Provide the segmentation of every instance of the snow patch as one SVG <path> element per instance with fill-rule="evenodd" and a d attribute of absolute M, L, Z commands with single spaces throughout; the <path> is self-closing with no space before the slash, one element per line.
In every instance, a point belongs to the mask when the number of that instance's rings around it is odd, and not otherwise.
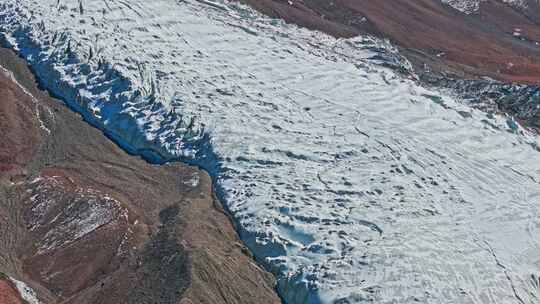
<path fill-rule="evenodd" d="M 77 188 L 72 193 L 66 188 L 58 177 L 43 177 L 39 179 L 39 183 L 33 182 L 29 200 L 30 210 L 25 217 L 31 231 L 46 229 L 37 253 L 43 253 L 74 242 L 101 227 L 117 219 L 122 218 L 127 222 L 127 211 L 121 207 L 120 203 L 108 195 L 92 188 Z"/>
<path fill-rule="evenodd" d="M 441 0 L 441 2 L 453 7 L 453 8 L 466 14 L 472 14 L 477 12 L 480 8 L 482 2 L 486 2 L 488 0 Z M 539 1 L 537 0 L 502 0 L 502 2 L 507 4 L 513 7 L 523 9 L 527 9 L 530 1 Z"/>
<path fill-rule="evenodd" d="M 30 304 L 39 304 L 41 303 L 37 297 L 37 296 L 34 290 L 25 283 L 23 282 L 10 277 L 9 279 L 14 283 L 17 289 L 23 300 L 24 300 Z"/>
<path fill-rule="evenodd" d="M 486 0 L 440 0 L 444 3 L 459 11 L 460 11 L 466 14 L 470 14 L 474 13 L 478 11 L 480 7 L 480 2 L 484 1 Z"/>

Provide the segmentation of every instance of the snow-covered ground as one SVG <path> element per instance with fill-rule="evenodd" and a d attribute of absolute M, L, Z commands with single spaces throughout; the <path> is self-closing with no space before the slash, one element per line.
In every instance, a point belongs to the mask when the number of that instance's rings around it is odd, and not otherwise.
<path fill-rule="evenodd" d="M 0 3 L 0 29 L 10 44 L 29 60 L 43 84 L 128 149 L 148 157 L 187 160 L 207 168 L 216 179 L 218 189 L 237 223 L 242 237 L 254 253 L 279 278 L 279 291 L 287 303 L 503 303 L 538 303 L 540 296 L 540 156 L 537 137 L 521 129 L 513 120 L 469 109 L 450 98 L 424 88 L 376 64 L 377 52 L 390 46 L 369 38 L 338 40 L 262 17 L 246 7 L 222 1 L 194 0 L 5 0 Z"/>
<path fill-rule="evenodd" d="M 442 0 L 440 1 L 466 14 L 471 14 L 477 12 L 480 8 L 481 3 L 488 0 Z M 525 9 L 528 7 L 529 3 L 537 2 L 540 0 L 500 0 L 504 3 L 516 8 Z"/>
<path fill-rule="evenodd" d="M 441 0 L 441 2 L 450 6 L 453 8 L 466 14 L 471 14 L 478 11 L 480 7 L 480 2 L 486 1 L 484 0 Z"/>
<path fill-rule="evenodd" d="M 21 281 L 19 281 L 13 278 L 9 278 L 13 283 L 17 289 L 21 297 L 25 302 L 25 303 L 32 304 L 39 304 L 41 303 L 37 297 L 35 291 L 29 286 L 25 283 Z"/>

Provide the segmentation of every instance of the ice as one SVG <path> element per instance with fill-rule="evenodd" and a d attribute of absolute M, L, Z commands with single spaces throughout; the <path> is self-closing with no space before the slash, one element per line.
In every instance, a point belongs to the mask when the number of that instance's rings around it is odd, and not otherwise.
<path fill-rule="evenodd" d="M 487 2 L 487 0 L 441 0 L 441 2 L 450 6 L 453 8 L 466 14 L 472 14 L 477 12 L 480 8 L 483 2 Z M 501 0 L 502 2 L 507 4 L 510 6 L 521 9 L 527 9 L 530 3 L 540 2 L 539 0 Z"/>
<path fill-rule="evenodd" d="M 225 1 L 119 0 L 90 1 L 66 0 L 5 0 L 0 6 L 0 28 L 8 43 L 29 61 L 42 83 L 128 150 L 155 161 L 182 160 L 204 167 L 213 176 L 218 192 L 238 225 L 240 236 L 258 258 L 278 279 L 278 290 L 287 303 L 512 303 L 536 303 L 540 297 L 538 283 L 540 263 L 540 160 L 537 137 L 502 116 L 492 116 L 470 108 L 445 95 L 427 89 L 381 65 L 379 60 L 396 52 L 387 43 L 366 37 L 338 40 L 266 18 L 243 6 Z"/>
<path fill-rule="evenodd" d="M 24 301 L 29 304 L 39 304 L 41 303 L 38 299 L 34 290 L 25 283 L 21 281 L 17 280 L 13 278 L 9 278 L 15 285 L 19 293 Z"/>
<path fill-rule="evenodd" d="M 471 14 L 476 12 L 479 10 L 481 1 L 482 2 L 486 0 L 441 0 L 441 2 L 450 6 L 453 8 L 466 14 Z"/>

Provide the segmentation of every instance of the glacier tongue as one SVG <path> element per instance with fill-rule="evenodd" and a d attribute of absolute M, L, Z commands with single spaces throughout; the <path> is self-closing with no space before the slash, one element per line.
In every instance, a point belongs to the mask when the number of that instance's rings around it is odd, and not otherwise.
<path fill-rule="evenodd" d="M 278 277 L 278 289 L 287 303 L 496 303 L 533 303 L 540 298 L 540 185 L 540 157 L 537 138 L 509 119 L 472 110 L 449 97 L 421 87 L 373 61 L 393 50 L 383 42 L 368 38 L 340 40 L 264 18 L 246 7 L 228 2 L 153 0 L 5 0 L 0 5 L 0 29 L 6 41 L 30 62 L 43 84 L 127 149 L 155 160 L 182 159 L 209 169 L 249 248 Z"/>

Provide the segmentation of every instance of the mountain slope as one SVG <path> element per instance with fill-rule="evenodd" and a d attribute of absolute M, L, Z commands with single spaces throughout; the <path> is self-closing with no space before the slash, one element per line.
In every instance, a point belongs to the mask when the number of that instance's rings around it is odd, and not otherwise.
<path fill-rule="evenodd" d="M 2 146 L 0 162 L 0 303 L 24 303 L 13 287 L 15 278 L 28 284 L 36 293 L 42 304 L 63 303 L 89 304 L 108 303 L 281 303 L 273 289 L 273 279 L 256 265 L 240 242 L 229 219 L 214 196 L 209 177 L 199 170 L 184 165 L 174 164 L 161 166 L 151 165 L 136 157 L 128 155 L 56 100 L 36 88 L 33 78 L 22 60 L 13 53 L 0 49 L 0 65 L 10 68 L 23 86 L 14 81 L 14 74 L 0 69 L 0 94 L 2 101 L 0 108 Z"/>

